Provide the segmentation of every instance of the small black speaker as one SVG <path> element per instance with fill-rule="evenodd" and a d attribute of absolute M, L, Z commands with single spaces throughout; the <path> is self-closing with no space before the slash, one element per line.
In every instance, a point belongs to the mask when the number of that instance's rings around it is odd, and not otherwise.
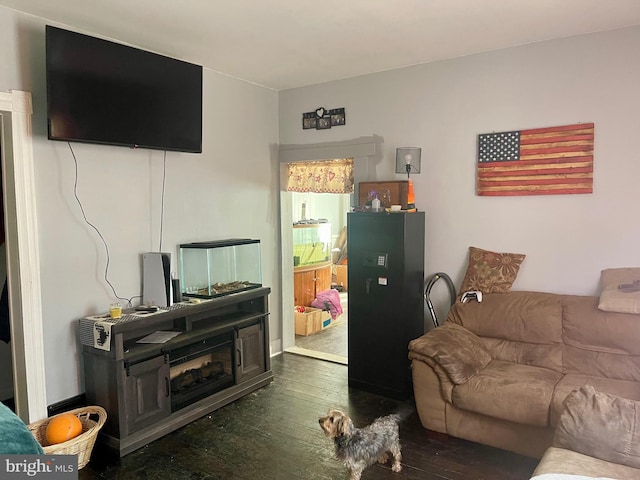
<path fill-rule="evenodd" d="M 172 287 L 173 303 L 177 303 L 182 302 L 182 295 L 181 288 L 180 279 L 176 278 L 172 278 Z"/>

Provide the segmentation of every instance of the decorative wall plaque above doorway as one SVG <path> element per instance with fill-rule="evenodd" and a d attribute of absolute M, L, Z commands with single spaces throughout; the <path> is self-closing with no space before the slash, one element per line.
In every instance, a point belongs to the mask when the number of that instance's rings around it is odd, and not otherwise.
<path fill-rule="evenodd" d="M 302 125 L 303 129 L 315 129 L 319 130 L 324 129 L 328 129 L 334 126 L 345 125 L 346 121 L 345 116 L 345 108 L 327 109 L 323 107 L 318 107 L 315 111 L 302 114 Z"/>

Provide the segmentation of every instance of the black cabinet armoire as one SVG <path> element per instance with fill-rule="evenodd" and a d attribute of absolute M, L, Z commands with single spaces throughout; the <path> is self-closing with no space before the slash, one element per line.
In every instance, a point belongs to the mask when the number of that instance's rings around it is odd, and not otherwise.
<path fill-rule="evenodd" d="M 424 212 L 373 213 L 363 212 L 348 213 L 348 316 L 348 378 L 349 386 L 397 399 L 406 399 L 412 394 L 410 364 L 408 357 L 408 342 L 424 334 L 424 301 L 423 296 L 424 268 L 425 218 Z"/>

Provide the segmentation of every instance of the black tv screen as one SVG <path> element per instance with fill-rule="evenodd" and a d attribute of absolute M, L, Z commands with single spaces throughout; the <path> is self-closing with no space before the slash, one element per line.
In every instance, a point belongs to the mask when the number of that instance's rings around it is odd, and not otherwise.
<path fill-rule="evenodd" d="M 51 26 L 46 26 L 46 57 L 48 139 L 199 153 L 202 151 L 202 67 L 197 65 L 127 46 Z"/>

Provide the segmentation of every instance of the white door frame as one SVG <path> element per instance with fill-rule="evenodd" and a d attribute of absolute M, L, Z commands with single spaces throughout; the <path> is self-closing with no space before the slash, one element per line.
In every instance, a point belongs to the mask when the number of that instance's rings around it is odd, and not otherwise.
<path fill-rule="evenodd" d="M 32 137 L 32 105 L 30 92 L 12 90 L 8 92 L 0 92 L 0 104 L 3 181 L 7 259 L 7 278 L 11 328 L 14 389 L 16 412 L 25 423 L 31 423 L 47 416 L 45 371 L 39 254 Z"/>

